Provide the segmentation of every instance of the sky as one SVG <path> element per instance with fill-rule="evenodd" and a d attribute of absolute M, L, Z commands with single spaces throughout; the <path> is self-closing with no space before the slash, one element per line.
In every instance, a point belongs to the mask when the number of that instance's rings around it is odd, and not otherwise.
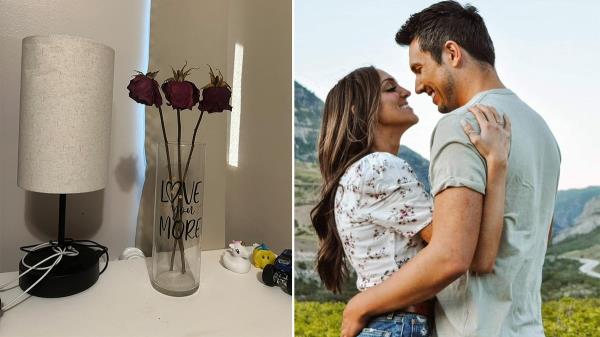
<path fill-rule="evenodd" d="M 559 189 L 580 188 L 600 184 L 600 16 L 600 1 L 512 1 L 473 1 L 468 2 L 479 9 L 494 43 L 496 54 L 496 68 L 502 82 L 544 118 L 558 141 L 562 155 L 561 174 Z M 397 46 L 394 40 L 396 32 L 410 15 L 431 5 L 435 1 L 333 0 L 295 0 L 294 58 L 294 78 L 323 100 L 330 88 L 342 77 L 354 69 L 363 66 L 373 65 L 386 71 L 396 78 L 399 84 L 412 92 L 409 102 L 421 121 L 403 135 L 401 143 L 416 151 L 424 157 L 429 159 L 429 140 L 432 130 L 441 116 L 426 94 L 418 95 L 414 94 L 414 77 L 408 66 L 408 48 Z"/>

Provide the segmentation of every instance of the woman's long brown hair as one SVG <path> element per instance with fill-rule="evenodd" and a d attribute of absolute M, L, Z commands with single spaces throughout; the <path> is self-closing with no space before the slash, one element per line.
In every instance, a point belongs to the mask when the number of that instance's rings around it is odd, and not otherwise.
<path fill-rule="evenodd" d="M 322 281 L 327 289 L 339 294 L 343 281 L 348 277 L 348 272 L 344 250 L 336 225 L 334 212 L 336 192 L 339 184 L 339 180 L 350 166 L 370 152 L 374 141 L 374 131 L 377 124 L 377 113 L 379 106 L 381 90 L 379 74 L 374 67 L 363 67 L 355 70 L 343 78 L 329 91 L 325 103 L 318 147 L 318 157 L 320 169 L 323 180 L 317 205 L 311 210 L 311 220 L 319 239 L 319 247 L 317 259 L 317 270 Z"/>

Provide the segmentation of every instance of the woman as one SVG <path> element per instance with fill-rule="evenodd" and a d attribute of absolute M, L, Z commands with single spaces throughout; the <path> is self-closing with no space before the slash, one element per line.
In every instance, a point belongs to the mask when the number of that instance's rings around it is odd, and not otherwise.
<path fill-rule="evenodd" d="M 430 238 L 432 225 L 432 199 L 407 163 L 396 156 L 402 134 L 419 120 L 406 101 L 410 92 L 399 86 L 389 74 L 371 67 L 356 69 L 337 83 L 327 96 L 318 148 L 318 154 L 323 183 L 319 202 L 311 213 L 311 220 L 320 240 L 317 262 L 317 269 L 321 279 L 328 289 L 337 293 L 348 274 L 346 262 L 351 264 L 357 275 L 357 288 L 362 291 L 382 282 L 418 252 Z M 477 248 L 471 270 L 485 273 L 494 262 L 498 249 L 504 209 L 504 193 L 510 137 L 510 122 L 507 116 L 504 128 L 495 122 L 501 118 L 491 107 L 477 106 L 470 108 L 481 126 L 482 134 L 478 135 L 467 121 L 463 125 L 470 139 L 487 162 L 487 192 L 484 204 L 484 214 Z M 429 336 L 432 319 L 432 303 L 428 302 L 412 306 L 400 312 L 375 318 L 359 336 L 367 336 L 376 331 L 397 332 L 391 336 L 407 336 L 397 326 L 408 324 L 422 336 Z"/>

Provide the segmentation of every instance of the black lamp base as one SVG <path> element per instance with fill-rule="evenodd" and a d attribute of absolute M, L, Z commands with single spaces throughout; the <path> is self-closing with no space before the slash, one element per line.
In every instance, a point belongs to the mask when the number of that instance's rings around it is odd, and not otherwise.
<path fill-rule="evenodd" d="M 95 284 L 99 277 L 99 258 L 102 254 L 96 249 L 84 244 L 70 243 L 69 245 L 76 249 L 80 253 L 75 256 L 63 255 L 61 260 L 44 279 L 27 293 L 38 297 L 53 298 L 69 296 L 83 291 Z M 48 257 L 55 254 L 54 250 L 50 247 L 45 247 L 28 253 L 25 257 L 25 263 L 29 266 L 33 266 Z M 32 270 L 20 278 L 19 283 L 20 288 L 24 291 L 41 278 L 47 270 Z M 19 264 L 19 272 L 22 273 L 30 269 L 21 262 Z M 38 267 L 43 267 L 51 265 L 54 259 L 51 259 Z"/>

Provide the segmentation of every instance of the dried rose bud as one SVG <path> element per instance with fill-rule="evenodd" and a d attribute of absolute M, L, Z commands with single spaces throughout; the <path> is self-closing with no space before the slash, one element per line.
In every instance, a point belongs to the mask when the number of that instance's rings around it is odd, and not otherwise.
<path fill-rule="evenodd" d="M 219 70 L 219 75 L 215 75 L 211 67 L 209 65 L 210 71 L 210 83 L 203 87 L 202 96 L 202 100 L 199 104 L 199 109 L 202 111 L 207 111 L 208 113 L 221 112 L 225 110 L 231 110 L 232 108 L 229 103 L 231 96 L 231 87 L 223 80 L 223 76 Z"/>
<path fill-rule="evenodd" d="M 199 102 L 199 90 L 194 83 L 185 80 L 185 77 L 195 68 L 191 68 L 184 72 L 187 62 L 181 70 L 173 71 L 173 77 L 166 80 L 161 86 L 161 88 L 168 102 L 174 109 L 191 109 Z"/>
<path fill-rule="evenodd" d="M 154 78 L 158 72 L 149 72 L 144 75 L 141 71 L 136 74 L 127 87 L 129 91 L 129 97 L 139 103 L 144 104 L 149 106 L 153 105 L 158 106 L 162 105 L 162 97 L 159 90 L 158 83 Z"/>
<path fill-rule="evenodd" d="M 203 98 L 199 105 L 199 109 L 202 111 L 206 111 L 209 113 L 217 112 L 221 112 L 225 110 L 231 110 L 232 108 L 229 102 L 231 95 L 231 91 L 226 87 L 210 87 L 203 90 L 202 93 Z"/>
<path fill-rule="evenodd" d="M 186 81 L 173 81 L 165 81 L 161 87 L 165 97 L 171 106 L 175 109 L 191 109 L 198 103 L 199 99 L 199 90 L 192 82 Z"/>

